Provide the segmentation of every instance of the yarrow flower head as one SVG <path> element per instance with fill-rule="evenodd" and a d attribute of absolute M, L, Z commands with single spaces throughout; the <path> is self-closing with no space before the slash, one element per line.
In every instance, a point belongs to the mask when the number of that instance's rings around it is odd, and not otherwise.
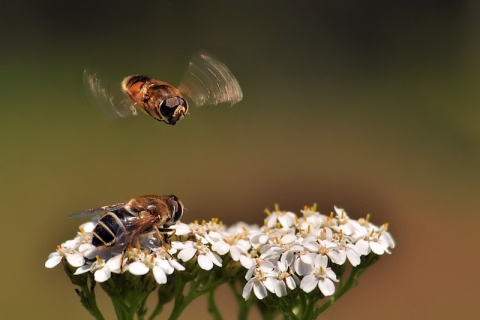
<path fill-rule="evenodd" d="M 388 224 L 377 226 L 370 222 L 370 216 L 357 220 L 350 218 L 344 210 L 337 207 L 328 215 L 320 214 L 315 206 L 300 209 L 300 214 L 280 210 L 277 205 L 273 212 L 268 211 L 263 226 L 249 225 L 242 222 L 227 227 L 217 219 L 187 224 L 177 222 L 163 239 L 154 232 L 139 235 L 130 245 L 113 247 L 92 245 L 93 232 L 99 218 L 81 225 L 75 237 L 59 245 L 56 250 L 48 256 L 45 266 L 51 269 L 62 262 L 73 283 L 80 287 L 77 291 L 84 305 L 96 317 L 99 313 L 93 296 L 94 284 L 98 282 L 114 301 L 131 299 L 133 292 L 141 296 L 141 301 L 145 300 L 150 292 L 158 288 L 159 300 L 156 310 L 160 310 L 163 304 L 175 298 L 182 297 L 188 302 L 200 295 L 212 292 L 223 283 L 230 282 L 234 290 L 241 288 L 236 295 L 246 300 L 253 299 L 258 303 L 266 303 L 266 307 L 289 316 L 301 317 L 303 312 L 310 312 L 305 317 L 313 319 L 331 303 L 312 308 L 322 299 L 331 296 L 336 300 L 347 290 L 354 286 L 359 275 L 385 253 L 390 254 L 396 243 L 388 231 Z M 177 302 L 171 314 L 179 314 L 187 306 Z M 117 310 L 117 305 L 133 305 L 124 301 L 115 304 L 118 318 L 122 318 L 123 310 Z M 136 303 L 134 313 L 145 312 L 143 303 Z M 184 289 L 188 283 L 191 289 L 185 294 Z M 247 308 L 253 304 L 240 304 Z M 214 306 L 209 307 L 213 310 L 219 310 Z"/>

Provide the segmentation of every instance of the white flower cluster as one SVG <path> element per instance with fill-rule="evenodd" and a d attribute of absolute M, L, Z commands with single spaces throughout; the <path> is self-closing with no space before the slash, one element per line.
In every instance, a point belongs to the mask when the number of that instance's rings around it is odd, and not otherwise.
<path fill-rule="evenodd" d="M 270 293 L 279 297 L 286 296 L 289 290 L 297 290 L 297 286 L 306 293 L 313 292 L 317 286 L 324 296 L 334 295 L 337 275 L 332 269 L 335 264 L 339 266 L 349 262 L 354 268 L 361 263 L 361 257 L 372 253 L 378 255 L 389 253 L 396 243 L 387 231 L 388 224 L 377 227 L 369 222 L 369 218 L 356 220 L 350 219 L 343 209 L 335 207 L 335 212 L 328 216 L 320 214 L 315 206 L 310 208 L 305 207 L 300 217 L 292 212 L 280 211 L 277 207 L 274 212 L 269 212 L 263 227 L 238 223 L 228 228 L 216 219 L 208 222 L 185 224 L 179 223 L 171 227 L 176 230 L 170 245 L 160 247 L 152 233 L 140 238 L 136 246 L 127 249 L 94 247 L 91 243 L 92 234 L 96 221 L 89 222 L 80 226 L 80 231 L 74 239 L 67 241 L 57 248 L 56 252 L 51 253 L 45 264 L 46 268 L 53 268 L 65 258 L 69 265 L 76 268 L 75 275 L 89 272 L 93 273 L 95 281 L 103 282 L 109 279 L 112 273 L 130 272 L 135 275 L 144 275 L 151 271 L 158 285 L 167 283 L 168 276 L 176 270 L 183 272 L 192 271 L 185 268 L 187 261 L 195 259 L 195 265 L 204 270 L 210 270 L 215 267 L 221 267 L 226 259 L 235 261 L 245 269 L 246 283 L 243 290 L 243 298 L 248 299 L 253 291 L 257 299 L 264 299 Z"/>

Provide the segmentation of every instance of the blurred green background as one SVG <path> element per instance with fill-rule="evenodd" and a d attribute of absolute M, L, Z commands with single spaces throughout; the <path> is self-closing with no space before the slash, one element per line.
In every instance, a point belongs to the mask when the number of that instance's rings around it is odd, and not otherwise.
<path fill-rule="evenodd" d="M 325 318 L 387 319 L 450 319 L 478 315 L 479 251 L 474 240 L 479 227 L 480 181 L 480 4 L 474 1 L 315 1 L 308 2 L 274 1 L 225 1 L 101 2 L 74 1 L 26 2 L 1 1 L 0 8 L 0 147 L 1 202 L 3 206 L 1 285 L 0 308 L 4 319 L 88 319 L 62 268 L 46 269 L 43 264 L 56 245 L 74 236 L 81 220 L 66 219 L 66 215 L 83 209 L 123 201 L 137 195 L 175 193 L 188 207 L 183 222 L 218 217 L 229 225 L 239 220 L 262 224 L 265 209 L 279 203 L 282 209 L 297 211 L 307 204 L 317 203 L 321 212 L 329 213 L 335 205 L 343 206 L 352 217 L 359 218 L 371 212 L 374 224 L 388 223 L 398 245 L 393 255 L 384 257 L 360 279 L 360 284 L 325 313 Z M 86 66 L 97 69 L 113 84 L 131 73 L 143 73 L 177 84 L 185 72 L 189 57 L 198 50 L 206 50 L 220 59 L 232 70 L 243 88 L 244 99 L 239 105 L 192 109 L 190 115 L 174 127 L 158 123 L 143 115 L 127 120 L 107 121 L 92 105 L 84 91 L 81 74 Z M 217 295 L 227 319 L 237 314 L 231 294 L 223 287 Z M 209 319 L 206 303 L 201 298 L 186 311 L 184 318 Z M 100 295 L 100 304 L 109 318 L 115 316 L 105 296 Z"/>

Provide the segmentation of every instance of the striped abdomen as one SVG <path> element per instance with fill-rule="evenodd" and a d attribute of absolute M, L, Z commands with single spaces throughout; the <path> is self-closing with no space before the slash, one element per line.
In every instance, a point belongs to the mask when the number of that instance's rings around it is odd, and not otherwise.
<path fill-rule="evenodd" d="M 108 211 L 98 222 L 93 231 L 92 244 L 97 247 L 100 246 L 105 246 L 109 247 L 113 246 L 122 242 L 122 235 L 126 235 L 129 228 L 125 226 L 126 222 L 132 219 L 138 218 L 133 214 L 124 208 L 121 208 L 114 211 Z"/>

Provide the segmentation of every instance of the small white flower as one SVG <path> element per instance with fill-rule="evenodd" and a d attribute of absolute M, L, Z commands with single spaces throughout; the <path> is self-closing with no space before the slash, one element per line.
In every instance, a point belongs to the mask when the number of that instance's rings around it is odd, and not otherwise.
<path fill-rule="evenodd" d="M 317 255 L 314 261 L 314 265 L 311 273 L 307 275 L 302 279 L 300 284 L 300 288 L 307 293 L 308 293 L 314 290 L 317 285 L 324 296 L 329 296 L 333 295 L 335 291 L 335 286 L 333 281 L 338 282 L 336 275 L 331 269 L 332 268 L 327 267 L 328 263 L 328 257 L 321 255 Z"/>
<path fill-rule="evenodd" d="M 50 254 L 45 264 L 46 268 L 53 268 L 61 262 L 64 256 L 66 260 L 72 267 L 79 267 L 85 264 L 85 259 L 81 253 L 77 251 L 78 247 L 78 242 L 75 240 L 70 240 L 57 247 L 57 251 Z"/>
<path fill-rule="evenodd" d="M 301 251 L 295 258 L 294 263 L 294 269 L 296 273 L 300 276 L 303 276 L 310 273 L 312 271 L 316 254 L 305 251 Z"/>
<path fill-rule="evenodd" d="M 350 243 L 346 243 L 342 245 L 344 246 L 340 246 L 339 250 L 340 258 L 341 259 L 339 264 L 343 264 L 346 260 L 348 257 L 348 259 L 351 264 L 351 265 L 355 267 L 359 265 L 361 261 L 361 256 L 359 252 L 358 251 L 356 246 Z"/>
<path fill-rule="evenodd" d="M 266 298 L 268 293 L 267 290 L 275 294 L 275 290 L 277 282 L 278 273 L 274 269 L 274 265 L 267 261 L 263 261 L 265 262 L 261 262 L 259 266 L 253 266 L 247 273 L 246 278 L 247 282 L 244 288 L 242 293 L 242 297 L 246 300 L 250 297 L 252 289 L 253 289 L 255 296 L 260 300 Z"/>
<path fill-rule="evenodd" d="M 306 223 L 312 227 L 312 228 L 316 228 L 321 227 L 324 223 L 324 222 L 328 217 L 318 212 L 315 204 L 311 207 L 309 207 L 305 206 L 303 210 L 300 210 L 303 215 L 302 221 L 303 220 L 302 224 Z"/>
<path fill-rule="evenodd" d="M 268 211 L 269 215 L 265 220 L 267 228 L 275 228 L 277 225 L 277 221 L 281 226 L 285 228 L 289 228 L 293 226 L 296 222 L 297 216 L 292 212 L 284 211 L 280 211 L 278 207 L 276 207 L 276 210 L 270 213 Z"/>
<path fill-rule="evenodd" d="M 197 261 L 200 267 L 205 270 L 211 270 L 213 267 L 213 265 L 222 266 L 222 259 L 216 254 L 211 251 L 208 246 L 204 244 L 200 241 L 195 242 L 187 241 L 183 243 L 177 242 L 172 242 L 172 246 L 180 250 L 177 256 L 180 259 L 185 262 L 190 260 L 197 254 Z"/>
<path fill-rule="evenodd" d="M 104 260 L 97 256 L 96 261 L 92 263 L 90 270 L 90 271 L 94 273 L 94 278 L 96 282 L 104 282 L 108 280 L 111 276 L 111 271 L 109 267 Z"/>
<path fill-rule="evenodd" d="M 387 231 L 388 224 L 385 224 L 380 228 L 373 226 L 370 227 L 369 233 L 365 235 L 355 243 L 356 248 L 359 253 L 363 255 L 368 255 L 371 251 L 378 255 L 382 255 L 386 252 L 387 253 L 391 253 L 389 249 L 394 247 L 395 243 L 392 237 Z"/>
<path fill-rule="evenodd" d="M 326 240 L 319 241 L 310 241 L 302 245 L 311 252 L 323 255 L 327 255 L 331 261 L 337 264 L 342 265 L 345 261 L 339 252 L 337 244 L 333 242 Z"/>
<path fill-rule="evenodd" d="M 335 206 L 334 208 L 337 215 L 338 226 L 333 227 L 335 231 L 340 232 L 338 231 L 342 230 L 342 233 L 346 235 L 350 235 L 354 232 L 356 228 L 352 222 L 353 220 L 349 219 L 349 218 L 344 209 Z"/>
<path fill-rule="evenodd" d="M 298 277 L 294 273 L 292 268 L 294 256 L 292 251 L 288 251 L 282 255 L 281 259 L 277 262 L 279 274 L 278 277 L 279 282 L 277 286 L 278 286 L 276 293 L 278 297 L 287 295 L 286 286 L 291 290 L 295 290 L 296 286 L 299 281 Z"/>

